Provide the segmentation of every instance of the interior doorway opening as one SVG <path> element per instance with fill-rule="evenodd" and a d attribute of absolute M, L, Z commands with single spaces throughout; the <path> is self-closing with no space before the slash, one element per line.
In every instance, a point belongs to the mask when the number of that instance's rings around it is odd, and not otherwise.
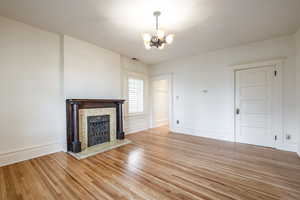
<path fill-rule="evenodd" d="M 172 121 L 171 112 L 172 108 L 171 93 L 171 76 L 165 75 L 166 76 L 161 76 L 153 77 L 151 80 L 151 128 L 155 129 L 159 128 L 160 132 L 167 132 L 171 129 Z"/>

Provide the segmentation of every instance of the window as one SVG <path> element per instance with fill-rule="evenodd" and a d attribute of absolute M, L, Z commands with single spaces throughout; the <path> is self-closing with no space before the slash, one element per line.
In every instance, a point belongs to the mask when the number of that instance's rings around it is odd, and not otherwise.
<path fill-rule="evenodd" d="M 129 114 L 138 113 L 143 113 L 144 111 L 144 80 L 136 78 L 129 77 L 128 80 L 128 112 Z"/>

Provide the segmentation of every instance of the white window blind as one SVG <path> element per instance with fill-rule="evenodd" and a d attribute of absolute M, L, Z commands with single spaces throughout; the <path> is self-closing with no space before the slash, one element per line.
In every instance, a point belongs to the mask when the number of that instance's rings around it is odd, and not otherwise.
<path fill-rule="evenodd" d="M 128 81 L 128 112 L 131 113 L 142 113 L 144 110 L 144 80 L 135 78 L 129 78 Z"/>

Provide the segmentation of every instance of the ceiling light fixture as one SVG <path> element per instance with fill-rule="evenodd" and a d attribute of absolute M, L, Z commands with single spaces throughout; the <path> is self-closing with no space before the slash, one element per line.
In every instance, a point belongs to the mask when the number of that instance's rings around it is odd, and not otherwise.
<path fill-rule="evenodd" d="M 150 49 L 153 47 L 163 50 L 166 44 L 170 44 L 173 42 L 174 38 L 174 34 L 170 34 L 166 36 L 165 37 L 165 32 L 158 27 L 158 18 L 161 14 L 161 12 L 160 11 L 156 11 L 152 14 L 155 16 L 156 20 L 156 29 L 153 35 L 147 33 L 143 35 L 144 44 L 146 49 Z"/>

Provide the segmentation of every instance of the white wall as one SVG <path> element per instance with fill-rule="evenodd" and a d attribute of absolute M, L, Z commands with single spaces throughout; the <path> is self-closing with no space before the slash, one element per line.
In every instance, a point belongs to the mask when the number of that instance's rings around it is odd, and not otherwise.
<path fill-rule="evenodd" d="M 22 23 L 0 17 L 0 97 L 1 101 L 0 118 L 0 166 L 59 151 L 65 149 L 66 138 L 65 117 L 65 98 L 123 98 L 123 80 L 126 75 L 125 70 L 144 74 L 148 82 L 148 66 L 140 62 L 132 64 L 128 58 L 122 56 L 122 63 L 120 54 L 115 53 L 86 42 L 68 36 L 64 36 L 44 31 Z M 125 127 L 130 127 L 126 130 L 132 132 L 148 128 L 149 113 L 147 108 L 145 115 L 125 120 Z M 146 105 L 148 99 L 146 95 Z"/>
<path fill-rule="evenodd" d="M 126 94 L 126 86 L 127 82 L 125 80 L 129 73 L 135 73 L 143 76 L 145 80 L 146 91 L 147 89 L 149 73 L 148 75 L 148 66 L 138 61 L 134 61 L 126 57 L 99 47 L 90 43 L 73 38 L 68 36 L 64 36 L 63 48 L 64 50 L 64 83 L 66 99 L 73 98 L 122 98 L 127 99 Z M 145 112 L 141 115 L 129 116 L 127 113 L 127 103 L 125 103 L 124 116 L 124 127 L 125 133 L 131 133 L 147 129 L 149 125 L 148 98 L 148 90 L 145 93 Z"/>
<path fill-rule="evenodd" d="M 65 94 L 67 99 L 74 98 L 120 98 L 122 93 L 121 90 L 121 76 L 120 55 L 111 51 L 99 47 L 90 43 L 73 38 L 68 36 L 64 36 L 64 74 Z"/>
<path fill-rule="evenodd" d="M 297 65 L 297 89 L 297 107 L 298 127 L 298 153 L 300 157 L 300 29 L 299 29 L 295 36 L 296 37 L 297 51 L 296 57 Z"/>
<path fill-rule="evenodd" d="M 178 59 L 152 66 L 150 69 L 151 76 L 169 73 L 173 73 L 173 92 L 174 104 L 173 117 L 175 126 L 174 131 L 215 138 L 233 141 L 234 137 L 234 75 L 229 66 L 232 65 L 265 60 L 286 56 L 287 58 L 283 71 L 284 87 L 283 111 L 284 125 L 284 133 L 292 135 L 292 140 L 288 141 L 284 141 L 287 149 L 296 150 L 297 138 L 297 126 L 295 106 L 296 106 L 295 93 L 296 78 L 295 55 L 296 50 L 294 37 L 290 36 L 251 44 L 233 48 L 229 48 L 209 53 L 192 56 Z M 180 124 L 176 125 L 175 120 L 179 120 Z M 206 94 L 205 90 L 209 91 Z"/>
<path fill-rule="evenodd" d="M 145 64 L 139 61 L 135 61 L 129 58 L 122 56 L 121 58 L 121 62 L 123 78 L 123 96 L 127 101 L 127 87 L 128 77 L 129 75 L 133 75 L 143 79 L 145 84 L 144 87 L 145 90 L 144 95 L 144 113 L 136 115 L 129 115 L 128 112 L 128 106 L 127 102 L 125 102 L 125 106 L 124 113 L 125 114 L 124 121 L 124 127 L 125 133 L 134 133 L 139 131 L 144 130 L 149 128 L 149 94 L 149 76 L 148 65 Z"/>
<path fill-rule="evenodd" d="M 0 134 L 0 166 L 2 165 L 61 150 L 61 143 L 65 133 L 64 126 L 64 106 L 61 76 L 59 35 L 49 33 L 15 21 L 0 17 L 0 100 L 0 125 L 1 129 Z"/>

